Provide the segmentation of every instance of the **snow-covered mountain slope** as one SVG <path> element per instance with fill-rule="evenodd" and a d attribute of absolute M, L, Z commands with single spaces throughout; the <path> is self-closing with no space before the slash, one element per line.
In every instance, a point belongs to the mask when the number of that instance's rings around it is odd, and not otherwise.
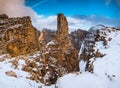
<path fill-rule="evenodd" d="M 107 27 L 101 24 L 98 25 L 94 26 L 89 29 L 92 30 L 96 30 L 105 29 Z"/>
<path fill-rule="evenodd" d="M 5 55 L 1 55 L 0 58 L 0 88 L 41 88 L 42 85 L 42 88 L 54 88 L 54 85 L 49 86 L 51 87 L 43 86 L 45 85 L 39 82 L 34 81 L 36 80 L 30 80 L 30 78 L 28 78 L 32 75 L 28 72 L 26 72 L 22 70 L 22 67 L 27 64 L 26 63 L 25 61 L 29 58 L 31 57 L 29 56 L 20 56 L 12 58 L 12 57 L 7 54 L 3 54 Z M 32 57 L 36 57 L 35 55 Z"/>
<path fill-rule="evenodd" d="M 106 55 L 102 58 L 97 58 L 95 62 L 93 63 L 94 67 L 94 73 L 101 75 L 105 75 L 104 74 L 109 76 L 112 78 L 119 78 L 120 76 L 120 53 L 119 55 L 120 51 L 120 30 L 110 29 L 108 30 L 102 31 L 106 33 L 105 37 L 107 37 L 104 39 L 108 40 L 106 42 L 108 43 L 104 46 L 102 42 L 100 42 L 102 41 L 96 42 L 95 47 L 96 51 L 98 48 L 99 52 L 101 52 L 103 54 L 104 54 Z M 107 32 L 110 30 L 112 32 Z M 116 77 L 112 77 L 113 75 Z"/>
<path fill-rule="evenodd" d="M 25 78 L 29 75 L 29 73 L 22 71 L 21 68 L 22 64 L 26 63 L 23 61 L 25 60 L 19 60 L 18 66 L 19 64 L 18 68 L 15 68 L 15 67 L 11 61 L 13 61 L 17 58 L 12 58 L 8 55 L 4 55 L 0 56 L 0 61 L 1 59 L 0 64 L 0 88 L 36 88 L 41 85 L 37 83 L 28 79 Z M 14 73 L 13 76 L 8 76 L 13 73 Z M 12 72 L 8 74 L 9 75 L 5 74 L 8 72 Z"/>
<path fill-rule="evenodd" d="M 112 28 L 108 28 L 104 30 L 99 30 L 99 38 L 102 37 L 104 37 L 106 41 L 106 44 L 103 43 L 105 42 L 100 40 L 102 39 L 97 40 L 93 48 L 94 48 L 94 52 L 90 54 L 94 54 L 94 53 L 99 50 L 100 53 L 105 55 L 102 57 L 97 57 L 93 56 L 92 58 L 89 58 L 89 64 L 93 66 L 93 73 L 91 73 L 87 71 L 85 73 L 85 67 L 87 62 L 82 60 L 80 62 L 80 66 L 82 73 L 80 74 L 69 74 L 59 79 L 58 82 L 60 88 L 120 88 L 120 53 L 120 30 L 119 30 Z M 86 47 L 85 45 L 84 47 Z"/>

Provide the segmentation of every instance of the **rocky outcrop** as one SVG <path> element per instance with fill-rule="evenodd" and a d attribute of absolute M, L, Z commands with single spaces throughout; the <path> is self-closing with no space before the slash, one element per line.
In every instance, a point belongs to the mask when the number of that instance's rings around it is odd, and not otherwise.
<path fill-rule="evenodd" d="M 0 15 L 0 52 L 1 54 L 5 53 L 9 53 L 12 56 L 17 56 L 23 54 L 27 54 L 32 53 L 39 50 L 38 34 L 37 29 L 32 26 L 30 17 L 29 16 L 16 18 L 8 18 L 8 16 L 4 14 L 2 15 Z"/>
<path fill-rule="evenodd" d="M 5 14 L 1 14 L 0 17 L 0 19 L 8 19 L 9 17 Z"/>
<path fill-rule="evenodd" d="M 40 33 L 39 31 L 39 38 L 40 38 L 42 34 L 42 39 L 39 41 L 43 40 L 41 41 L 44 41 L 45 45 L 46 44 L 55 38 L 56 32 L 55 30 L 47 29 L 44 28 Z"/>
<path fill-rule="evenodd" d="M 41 82 L 45 83 L 46 85 L 50 85 L 55 83 L 59 77 L 60 77 L 68 73 L 76 71 L 79 71 L 79 67 L 78 52 L 76 48 L 74 48 L 68 36 L 68 23 L 66 17 L 62 14 L 58 14 L 57 21 L 57 30 L 55 34 L 56 34 L 53 40 L 52 40 L 46 44 L 45 45 L 44 40 L 41 40 L 41 35 L 40 38 L 40 56 L 38 58 L 40 59 L 34 59 L 34 61 L 31 61 L 31 60 L 26 63 L 28 63 L 27 65 L 23 67 L 23 70 L 30 72 L 32 76 L 31 75 L 30 79 L 35 80 L 38 82 L 40 81 Z M 37 65 L 36 62 L 37 61 L 39 61 L 41 65 L 42 66 Z M 32 68 L 40 69 L 38 73 L 38 70 L 33 71 Z M 42 36 L 44 35 L 43 33 Z"/>
<path fill-rule="evenodd" d="M 59 45 L 63 50 L 64 51 L 68 48 L 69 44 L 68 33 L 68 23 L 66 17 L 62 14 L 58 14 L 57 21 L 58 25 L 57 23 L 57 27 L 56 38 L 55 37 L 56 42 L 59 42 Z"/>
<path fill-rule="evenodd" d="M 74 47 L 79 51 L 81 47 L 82 42 L 84 41 L 85 37 L 89 32 L 84 30 L 79 29 L 75 31 L 74 31 L 69 34 L 71 40 Z"/>
<path fill-rule="evenodd" d="M 12 71 L 8 71 L 4 73 L 7 75 L 13 77 L 17 77 L 16 73 Z"/>
<path fill-rule="evenodd" d="M 96 44 L 97 42 L 101 42 L 106 49 L 108 46 L 108 42 L 112 40 L 113 39 L 109 37 L 107 40 L 106 36 L 107 38 L 107 33 L 109 33 L 113 31 L 114 33 L 114 31 L 119 29 L 114 28 L 110 28 L 104 27 L 103 29 L 103 27 L 100 29 L 95 30 L 97 29 L 92 30 L 94 29 L 90 29 L 88 34 L 87 34 L 83 43 L 83 46 L 80 52 L 81 52 L 80 55 L 80 62 L 82 59 L 85 63 L 86 61 L 86 64 L 85 71 L 94 72 L 94 65 L 93 64 L 96 59 L 97 58 L 101 58 L 105 56 L 105 54 L 100 52 L 99 49 L 96 48 Z"/>

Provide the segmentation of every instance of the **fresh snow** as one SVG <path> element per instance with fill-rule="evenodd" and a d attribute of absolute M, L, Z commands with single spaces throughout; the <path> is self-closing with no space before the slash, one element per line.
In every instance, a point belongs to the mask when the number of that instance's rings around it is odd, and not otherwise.
<path fill-rule="evenodd" d="M 97 45 L 96 49 L 97 47 L 101 53 L 106 54 L 103 58 L 98 58 L 94 63 L 94 73 L 98 74 L 99 76 L 103 76 L 105 74 L 111 77 L 112 80 L 112 77 L 114 81 L 114 79 L 119 79 L 119 83 L 120 81 L 120 53 L 119 55 L 120 51 L 120 31 L 118 31 L 116 32 L 108 33 L 107 39 L 110 38 L 112 38 L 112 40 L 108 42 L 107 48 L 103 48 L 105 47 L 101 45 L 101 42 L 97 42 L 96 45 L 97 43 L 96 47 Z M 115 77 L 113 77 L 111 76 L 115 75 Z"/>
<path fill-rule="evenodd" d="M 79 67 L 81 72 L 85 72 L 86 62 L 82 60 L 79 62 Z"/>
<path fill-rule="evenodd" d="M 92 27 L 91 26 L 90 30 L 96 30 L 105 29 L 105 26 L 103 25 L 97 25 Z"/>
<path fill-rule="evenodd" d="M 53 45 L 55 44 L 54 41 L 49 41 L 51 42 L 48 42 L 46 46 Z"/>
<path fill-rule="evenodd" d="M 82 72 L 86 71 L 85 70 L 86 62 L 82 60 L 79 62 L 79 67 Z M 84 47 L 84 40 L 81 45 L 81 47 L 78 55 L 80 56 L 82 54 Z M 79 56 L 79 58 L 80 58 L 80 57 Z"/>
<path fill-rule="evenodd" d="M 0 62 L 0 88 L 38 88 L 39 85 L 41 85 L 37 83 L 28 79 L 25 78 L 29 75 L 27 72 L 25 72 L 18 68 L 19 69 L 15 69 L 12 67 L 12 63 L 8 62 L 11 60 L 5 60 L 7 61 Z M 11 77 L 6 75 L 6 74 L 4 73 L 8 71 L 12 71 L 16 73 L 17 75 L 17 77 Z M 23 64 L 25 62 L 21 60 L 21 61 L 18 62 L 21 64 Z"/>
<path fill-rule="evenodd" d="M 99 41 L 101 42 L 96 42 L 95 47 L 96 45 L 95 50 L 99 49 L 99 53 L 100 52 L 104 54 L 107 54 L 102 58 L 97 58 L 95 62 L 93 63 L 94 67 L 94 72 L 93 74 L 88 72 L 83 71 L 85 70 L 85 64 L 87 64 L 83 61 L 80 61 L 80 69 L 82 73 L 80 74 L 71 74 L 65 75 L 65 76 L 60 78 L 57 83 L 58 83 L 59 87 L 60 88 L 120 88 L 120 31 L 112 32 L 110 33 L 106 31 L 107 36 L 106 39 L 112 38 L 112 40 L 108 42 L 108 45 L 107 46 L 103 46 L 103 42 Z M 82 48 L 81 46 L 80 53 L 81 53 Z M 112 30 L 111 28 L 110 30 Z"/>
<path fill-rule="evenodd" d="M 24 25 L 20 24 L 17 24 L 8 28 L 12 29 L 17 28 L 18 28 Z"/>
<path fill-rule="evenodd" d="M 1 54 L 0 59 L 5 58 L 7 59 L 1 62 L 0 63 L 0 88 L 41 88 L 40 86 L 42 86 L 42 88 L 55 88 L 53 87 L 56 85 L 46 86 L 44 84 L 40 83 L 38 83 L 29 79 L 25 78 L 30 76 L 30 75 L 29 73 L 21 70 L 23 64 L 24 65 L 25 65 L 25 61 L 23 60 L 19 60 L 18 63 L 19 64 L 17 68 L 14 68 L 14 67 L 10 61 L 17 59 L 15 58 L 7 57 L 10 55 L 4 54 L 6 55 L 2 55 Z M 9 76 L 5 74 L 7 71 L 12 71 L 16 73 L 17 77 L 15 77 Z M 18 56 L 17 58 L 19 58 Z"/>
<path fill-rule="evenodd" d="M 84 40 L 81 45 L 80 51 L 79 52 L 79 57 L 83 51 L 84 47 Z"/>
<path fill-rule="evenodd" d="M 60 78 L 58 81 L 57 86 L 58 84 L 59 88 L 108 88 L 108 87 L 107 83 L 108 85 L 108 80 L 106 79 L 104 79 L 94 74 L 88 73 L 87 72 L 83 73 L 78 75 L 79 74 L 71 74 L 65 75 L 65 76 Z"/>

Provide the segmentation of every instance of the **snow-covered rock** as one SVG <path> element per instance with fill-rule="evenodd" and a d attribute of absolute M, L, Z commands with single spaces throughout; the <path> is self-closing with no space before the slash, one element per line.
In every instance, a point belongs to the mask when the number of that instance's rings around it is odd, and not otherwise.
<path fill-rule="evenodd" d="M 107 41 L 107 44 L 104 45 L 104 41 L 101 40 L 103 39 L 98 39 L 97 42 L 96 40 L 93 48 L 95 53 L 98 49 L 100 53 L 105 54 L 105 56 L 101 57 L 96 57 L 95 59 L 94 55 L 92 58 L 89 58 L 89 64 L 92 64 L 93 66 L 93 73 L 91 73 L 87 71 L 85 73 L 85 68 L 86 62 L 85 60 L 81 60 L 80 63 L 80 71 L 83 73 L 74 73 L 68 74 L 63 77 L 60 78 L 57 82 L 58 88 L 119 88 L 120 86 L 120 53 L 119 55 L 120 49 L 120 31 L 119 29 L 111 28 L 106 28 L 105 30 L 101 29 L 99 32 L 100 36 L 98 37 L 104 36 L 106 41 Z M 84 45 L 84 41 L 80 50 L 80 55 L 83 51 L 83 48 L 87 47 L 85 46 Z M 92 52 L 91 54 L 93 54 Z"/>
<path fill-rule="evenodd" d="M 98 25 L 94 26 L 89 29 L 89 31 L 92 31 L 95 30 L 93 31 L 98 30 L 105 29 L 107 27 L 101 24 Z"/>

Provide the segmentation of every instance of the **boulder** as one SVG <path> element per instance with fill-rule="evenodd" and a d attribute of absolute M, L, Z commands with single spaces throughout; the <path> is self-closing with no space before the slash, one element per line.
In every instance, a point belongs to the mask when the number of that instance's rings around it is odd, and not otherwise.
<path fill-rule="evenodd" d="M 16 73 L 12 71 L 7 71 L 5 74 L 12 77 L 17 77 Z"/>

